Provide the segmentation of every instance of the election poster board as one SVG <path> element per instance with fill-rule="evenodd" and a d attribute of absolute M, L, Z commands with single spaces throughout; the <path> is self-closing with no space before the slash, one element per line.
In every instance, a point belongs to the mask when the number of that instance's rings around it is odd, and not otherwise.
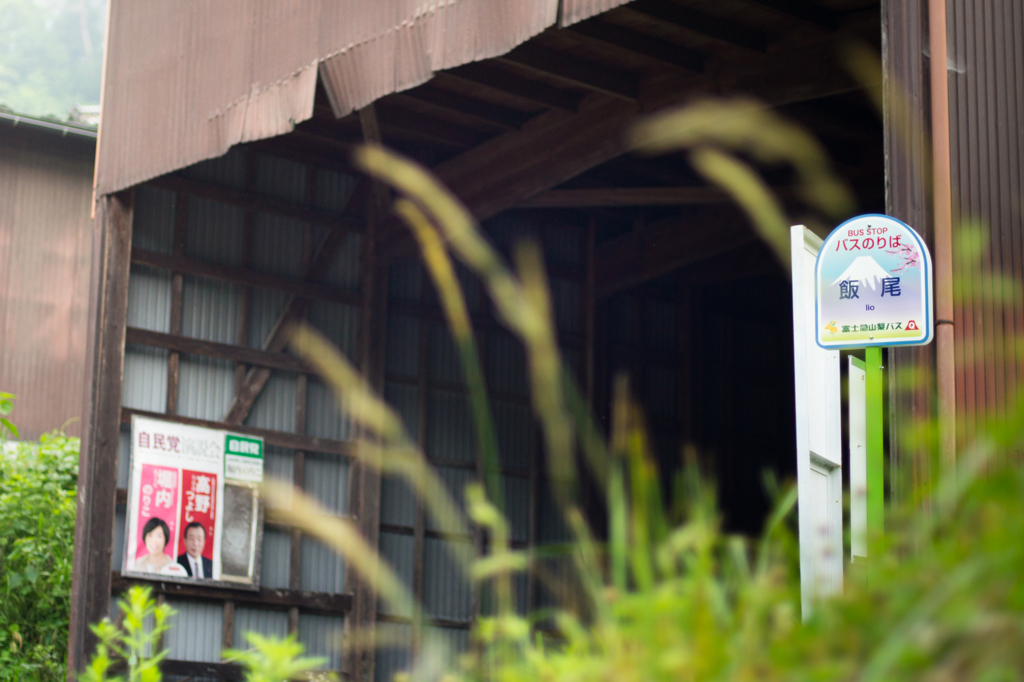
<path fill-rule="evenodd" d="M 897 219 L 885 215 L 867 214 L 848 220 L 835 229 L 825 240 L 818 254 L 815 271 L 816 317 L 815 324 L 817 344 L 822 348 L 834 349 L 923 345 L 932 341 L 934 325 L 931 257 L 922 239 L 912 228 Z"/>
<path fill-rule="evenodd" d="M 257 590 L 259 585 L 260 550 L 262 542 L 263 512 L 257 488 L 262 481 L 264 444 L 260 438 L 218 430 L 137 416 L 132 417 L 130 485 L 128 489 L 125 552 L 122 574 L 127 577 Z"/>

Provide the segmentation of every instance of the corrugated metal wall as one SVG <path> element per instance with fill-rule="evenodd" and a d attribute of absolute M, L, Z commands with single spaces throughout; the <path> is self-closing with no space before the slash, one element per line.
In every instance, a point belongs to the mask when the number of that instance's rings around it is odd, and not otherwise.
<path fill-rule="evenodd" d="M 386 398 L 397 409 L 454 496 L 461 504 L 464 487 L 478 477 L 475 433 L 459 356 L 443 319 L 432 283 L 417 263 L 407 263 L 391 268 L 388 288 L 391 304 L 386 337 Z M 558 542 L 566 539 L 543 469 L 538 466 L 538 438 L 531 412 L 526 362 L 522 344 L 490 317 L 488 300 L 478 280 L 460 269 L 459 276 L 474 323 L 497 431 L 506 514 L 511 522 L 514 546 L 524 547 L 533 542 Z M 452 559 L 449 542 L 476 543 L 476 537 L 442 538 L 437 531 L 442 525 L 421 510 L 402 482 L 385 478 L 382 486 L 380 551 L 421 601 L 433 625 L 416 640 L 426 643 L 427 636 L 435 634 L 461 652 L 468 644 L 468 626 L 475 612 L 490 610 L 490 600 L 485 590 L 477 599 Z M 536 224 L 527 218 L 507 213 L 485 225 L 495 244 L 506 254 L 522 239 L 539 240 L 552 267 L 551 285 L 555 319 L 569 362 L 580 356 L 577 349 L 581 341 L 580 228 L 573 225 Z M 414 639 L 405 614 L 393 613 L 382 603 L 379 631 L 388 637 L 389 645 L 377 651 L 375 679 L 385 682 L 410 662 L 407 648 Z M 565 595 L 547 595 L 525 574 L 515 580 L 517 606 L 523 611 L 556 600 Z"/>
<path fill-rule="evenodd" d="M 0 127 L 0 347 L 0 390 L 19 396 L 11 419 L 20 427 L 21 438 L 32 439 L 82 415 L 83 382 L 93 224 L 90 216 L 93 139 L 72 135 L 65 137 L 51 131 L 37 131 L 26 121 L 13 130 L 6 121 Z M 78 435 L 79 426 L 75 422 L 67 426 L 69 434 Z"/>
<path fill-rule="evenodd" d="M 325 228 L 212 200 L 144 186 L 135 189 L 133 246 L 165 254 L 175 254 L 175 230 L 184 229 L 182 255 L 205 262 L 242 267 L 287 278 L 301 278 L 313 248 L 328 234 Z M 181 277 L 180 335 L 197 339 L 261 349 L 291 295 L 271 289 L 255 288 L 186 274 Z M 183 176 L 218 187 L 227 187 L 298 204 L 310 203 L 337 211 L 344 210 L 356 182 L 352 177 L 237 148 L 224 156 L 186 169 Z M 335 440 L 348 440 L 352 431 L 325 385 L 314 378 L 274 370 L 243 423 L 281 433 L 303 433 Z M 292 575 L 292 532 L 268 524 L 263 533 L 261 580 L 262 587 L 345 594 L 345 562 L 321 544 L 302 537 L 297 576 Z M 210 356 L 181 354 L 177 383 L 177 415 L 223 422 L 237 390 L 236 363 Z M 166 642 L 170 660 L 219 662 L 224 614 L 221 604 L 176 600 L 173 605 L 179 612 Z M 168 410 L 169 352 L 161 347 L 126 346 L 122 405 L 127 408 L 163 413 Z M 129 283 L 128 326 L 172 333 L 173 273 L 133 263 Z M 348 514 L 348 461 L 339 455 L 307 452 L 303 454 L 304 489 L 336 514 Z M 327 668 L 341 670 L 342 653 L 338 636 L 344 624 L 344 617 L 299 612 L 296 621 L 298 634 L 310 654 L 328 657 Z M 355 306 L 317 300 L 310 303 L 308 319 L 350 356 L 354 353 L 359 311 Z M 231 637 L 236 646 L 244 646 L 244 631 L 284 635 L 290 626 L 288 610 L 237 607 Z M 325 279 L 339 289 L 355 291 L 358 281 L 360 237 L 350 234 Z M 267 474 L 292 482 L 298 456 L 294 450 L 267 445 L 264 465 Z M 128 425 L 123 426 L 117 482 L 122 489 L 128 485 Z M 118 507 L 114 569 L 122 564 L 124 507 Z M 300 400 L 306 404 L 304 423 L 296 423 Z"/>
<path fill-rule="evenodd" d="M 951 152 L 954 211 L 959 208 L 959 221 L 954 220 L 954 279 L 962 284 L 955 289 L 955 315 L 954 324 L 957 377 L 958 444 L 961 449 L 978 435 L 988 419 L 1008 416 L 1017 408 L 1017 394 L 1024 367 L 1020 344 L 1024 336 L 1024 300 L 1020 291 L 1024 276 L 1024 95 L 1024 8 L 1018 0 L 992 0 L 988 2 L 948 0 L 947 9 Z M 1021 452 L 1005 453 L 1020 462 Z"/>

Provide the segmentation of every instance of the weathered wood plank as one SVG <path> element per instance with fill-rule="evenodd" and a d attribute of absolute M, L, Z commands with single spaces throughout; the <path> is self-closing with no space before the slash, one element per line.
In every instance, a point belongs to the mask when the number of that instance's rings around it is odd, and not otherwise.
<path fill-rule="evenodd" d="M 238 604 L 251 604 L 272 608 L 284 608 L 296 607 L 305 611 L 336 615 L 344 615 L 352 610 L 352 596 L 348 594 L 323 593 L 299 590 L 262 588 L 258 591 L 236 590 L 203 586 L 199 584 L 193 584 L 138 580 L 125 578 L 116 572 L 111 573 L 108 569 L 111 582 L 111 595 L 121 595 L 134 585 L 139 584 L 151 587 L 155 593 L 178 599 L 188 599 L 220 602 L 232 601 Z"/>
<path fill-rule="evenodd" d="M 131 415 L 136 415 L 178 423 L 214 429 L 221 429 L 261 437 L 268 445 L 352 457 L 356 446 L 354 443 L 289 433 L 254 427 L 246 425 L 206 420 L 126 408 L 121 408 L 121 423 L 130 423 Z M 110 496 L 113 501 L 113 488 Z"/>
<path fill-rule="evenodd" d="M 135 247 L 132 251 L 132 262 L 151 267 L 248 286 L 280 291 L 304 298 L 325 300 L 355 305 L 359 305 L 360 295 L 356 292 L 348 291 L 311 281 L 289 278 L 233 266 L 208 262 L 177 255 L 161 253 Z"/>
<path fill-rule="evenodd" d="M 109 614 L 109 588 L 115 507 L 116 475 L 120 425 L 118 418 L 121 402 L 133 211 L 132 192 L 128 191 L 102 197 L 94 228 L 88 339 L 87 343 L 83 432 L 81 441 L 79 487 L 70 615 L 68 662 L 69 678 L 83 668 L 95 645 L 95 638 L 88 626 Z"/>

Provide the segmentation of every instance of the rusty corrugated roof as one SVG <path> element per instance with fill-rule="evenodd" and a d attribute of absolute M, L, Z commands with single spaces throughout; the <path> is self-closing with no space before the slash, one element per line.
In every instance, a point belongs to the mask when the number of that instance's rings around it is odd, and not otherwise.
<path fill-rule="evenodd" d="M 112 192 L 226 152 L 230 145 L 279 135 L 312 116 L 317 74 L 322 74 L 335 115 L 342 116 L 387 94 L 413 87 L 429 80 L 435 71 L 500 55 L 559 21 L 564 26 L 622 4 L 623 0 L 376 0 L 224 0 L 214 3 L 112 3 L 103 90 L 103 118 L 95 179 L 97 195 Z"/>

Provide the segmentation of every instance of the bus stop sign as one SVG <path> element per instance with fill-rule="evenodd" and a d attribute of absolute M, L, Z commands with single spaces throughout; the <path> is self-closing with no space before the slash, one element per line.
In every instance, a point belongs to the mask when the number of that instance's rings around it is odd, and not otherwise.
<path fill-rule="evenodd" d="M 815 269 L 816 341 L 819 346 L 827 349 L 922 345 L 932 341 L 934 325 L 931 258 L 926 245 L 914 230 L 899 220 L 883 215 L 869 214 L 853 218 L 840 225 L 827 237 L 818 253 Z"/>

